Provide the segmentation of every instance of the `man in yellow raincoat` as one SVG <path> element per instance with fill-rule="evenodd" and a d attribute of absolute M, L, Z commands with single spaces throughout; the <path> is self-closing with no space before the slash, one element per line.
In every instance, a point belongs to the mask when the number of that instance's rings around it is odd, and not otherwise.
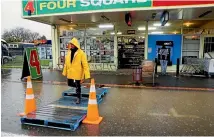
<path fill-rule="evenodd" d="M 82 83 L 84 79 L 89 79 L 90 77 L 90 72 L 87 60 L 86 54 L 80 49 L 80 45 L 77 39 L 75 38 L 73 38 L 70 42 L 69 40 L 68 49 L 69 49 L 65 58 L 65 62 L 62 75 L 67 76 L 67 78 L 68 86 L 75 87 L 76 89 L 77 99 L 76 103 L 79 104 L 81 101 L 81 83 Z"/>

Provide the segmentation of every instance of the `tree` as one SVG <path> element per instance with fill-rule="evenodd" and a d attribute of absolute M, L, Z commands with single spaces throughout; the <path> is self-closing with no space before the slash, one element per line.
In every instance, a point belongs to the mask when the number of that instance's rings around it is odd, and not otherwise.
<path fill-rule="evenodd" d="M 39 33 L 35 32 L 31 32 L 30 35 L 29 40 L 33 42 L 33 41 L 38 40 L 40 36 Z"/>
<path fill-rule="evenodd" d="M 18 38 L 11 33 L 13 32 L 11 32 L 7 30 L 5 31 L 4 32 L 2 36 L 2 38 L 8 42 L 21 42 L 21 40 L 22 39 Z"/>
<path fill-rule="evenodd" d="M 15 27 L 17 28 L 12 29 L 8 31 L 9 30 L 5 30 L 2 36 L 2 38 L 8 42 L 33 42 L 33 41 L 41 38 L 40 34 L 37 32 L 32 32 L 31 30 L 20 27 Z M 47 39 L 46 38 L 43 34 L 42 38 L 43 38 Z"/>
<path fill-rule="evenodd" d="M 44 35 L 40 37 L 40 40 L 47 40 L 46 35 L 45 37 Z"/>

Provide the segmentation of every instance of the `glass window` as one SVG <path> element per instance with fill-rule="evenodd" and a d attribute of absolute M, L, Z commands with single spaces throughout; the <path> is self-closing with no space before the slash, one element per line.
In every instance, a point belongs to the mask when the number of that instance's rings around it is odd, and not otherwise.
<path fill-rule="evenodd" d="M 91 63 L 114 63 L 114 37 L 112 36 L 106 37 L 100 36 L 96 36 L 98 37 L 87 37 L 86 40 L 86 53 L 88 57 L 88 61 Z"/>
<path fill-rule="evenodd" d="M 60 51 L 65 51 L 66 54 L 67 49 L 67 45 L 70 40 L 74 37 L 75 37 L 79 40 L 81 49 L 84 50 L 87 55 L 88 61 L 90 63 L 114 63 L 114 36 L 110 34 L 114 29 L 113 27 L 107 28 L 105 28 L 106 26 L 103 28 L 99 28 L 98 25 L 84 25 L 80 26 L 64 27 L 62 25 L 60 28 Z M 86 31 L 85 29 L 86 27 Z"/>
<path fill-rule="evenodd" d="M 118 36 L 118 56 L 119 68 L 132 68 L 132 67 L 141 65 L 142 62 L 141 62 L 144 58 L 144 44 L 145 38 L 142 36 Z"/>
<path fill-rule="evenodd" d="M 183 39 L 182 57 L 182 64 L 186 63 L 185 62 L 185 59 L 188 58 L 199 58 L 200 42 L 200 36 L 196 35 L 197 36 L 193 35 L 187 35 L 189 36 L 184 36 Z"/>
<path fill-rule="evenodd" d="M 206 37 L 204 40 L 204 53 L 214 52 L 214 37 Z"/>
<path fill-rule="evenodd" d="M 81 30 L 77 31 L 66 31 L 66 30 L 62 32 L 66 34 L 60 37 L 60 49 L 62 50 L 66 50 L 69 48 L 67 47 L 70 40 L 75 37 L 76 38 L 78 39 L 80 46 L 80 47 L 83 51 L 85 49 L 84 36 L 84 31 Z"/>
<path fill-rule="evenodd" d="M 97 36 L 101 35 L 102 36 L 107 35 L 111 35 L 111 33 L 115 30 L 112 28 L 103 28 L 93 27 L 95 28 L 90 28 L 86 29 L 86 36 Z"/>

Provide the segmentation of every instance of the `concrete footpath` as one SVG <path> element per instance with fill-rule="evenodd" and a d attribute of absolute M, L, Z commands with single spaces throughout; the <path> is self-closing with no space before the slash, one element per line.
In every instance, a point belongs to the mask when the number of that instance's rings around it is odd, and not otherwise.
<path fill-rule="evenodd" d="M 91 72 L 91 77 L 95 78 L 95 82 L 99 85 L 99 84 L 107 86 L 116 87 L 136 87 L 153 88 L 157 88 L 162 89 L 160 88 L 173 89 L 193 89 L 197 88 L 197 90 L 213 90 L 214 92 L 214 78 L 196 77 L 191 77 L 183 76 L 177 77 L 176 78 L 174 74 L 172 74 L 165 76 L 157 76 L 155 79 L 155 86 L 152 85 L 152 78 L 150 77 L 143 78 L 143 81 L 140 86 L 136 86 L 133 81 L 132 74 L 132 72 L 128 70 L 123 70 L 125 71 L 111 72 Z M 34 81 L 36 82 L 51 83 L 60 84 L 66 84 L 67 79 L 65 78 L 67 77 L 62 76 L 61 71 L 44 69 L 43 72 L 43 78 L 39 80 Z M 7 76 L 7 73 L 13 73 L 9 79 L 6 80 L 16 81 L 20 81 L 20 79 L 22 71 L 21 69 L 3 69 L 2 72 L 2 77 Z M 85 83 L 89 83 L 91 82 L 86 80 Z"/>

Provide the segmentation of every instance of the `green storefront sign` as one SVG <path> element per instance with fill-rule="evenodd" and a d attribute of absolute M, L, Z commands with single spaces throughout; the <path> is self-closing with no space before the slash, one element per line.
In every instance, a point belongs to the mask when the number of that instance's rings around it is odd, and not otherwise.
<path fill-rule="evenodd" d="M 37 79 L 42 77 L 42 72 L 40 63 L 38 53 L 37 48 L 27 48 L 25 49 L 24 60 L 23 67 L 22 78 L 27 76 L 31 76 L 31 79 Z"/>
<path fill-rule="evenodd" d="M 31 16 L 41 15 L 58 14 L 67 14 L 75 12 L 91 12 L 95 11 L 116 10 L 127 9 L 140 8 L 151 7 L 152 5 L 152 1 L 150 0 L 27 0 L 23 0 L 22 2 L 23 12 L 23 16 L 25 17 L 29 16 L 27 12 L 31 11 Z"/>

